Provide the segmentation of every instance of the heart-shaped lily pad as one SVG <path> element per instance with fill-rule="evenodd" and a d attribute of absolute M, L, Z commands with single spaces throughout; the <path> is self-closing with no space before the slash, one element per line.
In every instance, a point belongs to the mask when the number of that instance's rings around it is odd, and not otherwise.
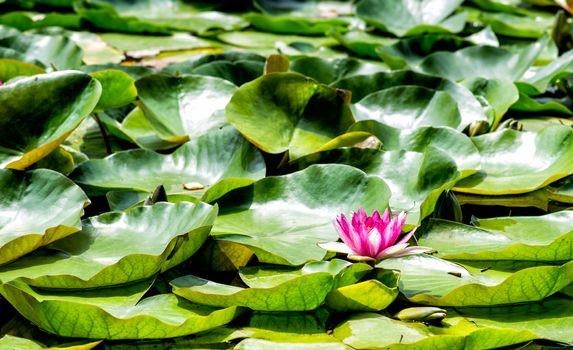
<path fill-rule="evenodd" d="M 218 202 L 220 206 L 220 214 L 216 221 L 212 234 L 216 239 L 233 241 L 249 247 L 257 256 L 260 261 L 288 265 L 300 265 L 310 260 L 321 260 L 327 253 L 317 245 L 317 243 L 337 240 L 338 236 L 331 222 L 341 212 L 348 214 L 361 206 L 367 211 L 386 209 L 390 193 L 388 186 L 380 178 L 367 175 L 358 169 L 345 165 L 328 164 L 330 165 L 315 165 L 290 175 L 270 177 L 260 180 L 252 185 L 230 192 Z"/>
<path fill-rule="evenodd" d="M 474 173 L 480 169 L 480 157 L 477 148 L 472 142 L 470 138 L 460 132 L 448 127 L 420 127 L 415 129 L 403 130 L 391 127 L 376 121 L 361 121 L 353 125 L 350 130 L 353 131 L 363 131 L 371 133 L 379 139 L 383 144 L 384 149 L 389 150 L 405 150 L 417 152 L 424 152 L 427 148 L 432 147 L 437 149 L 446 154 L 456 162 L 458 168 L 462 173 L 463 177 Z"/>
<path fill-rule="evenodd" d="M 280 153 L 288 151 L 291 159 L 313 152 L 332 139 L 345 132 L 354 121 L 348 105 L 346 95 L 343 91 L 334 89 L 299 74 L 291 73 L 272 73 L 259 78 L 240 87 L 233 96 L 226 109 L 227 120 L 233 125 L 250 141 L 265 152 L 274 153 Z"/>
<path fill-rule="evenodd" d="M 188 142 L 171 154 L 164 155 L 148 150 L 132 150 L 120 152 L 101 160 L 91 160 L 80 164 L 70 176 L 75 182 L 79 184 L 91 194 L 104 194 L 111 190 L 131 190 L 151 192 L 159 185 L 164 185 L 168 193 L 186 193 L 191 194 L 195 191 L 204 189 L 225 178 L 245 178 L 257 180 L 265 175 L 265 164 L 259 152 L 250 144 L 233 128 L 228 127 L 221 130 L 211 132 Z"/>
<path fill-rule="evenodd" d="M 437 33 L 452 32 L 456 33 L 461 31 L 465 24 L 467 14 L 462 13 L 450 16 L 461 4 L 463 0 L 362 0 L 356 6 L 356 14 L 363 20 L 381 30 L 389 32 L 397 36 L 406 36 L 425 33 Z"/>
<path fill-rule="evenodd" d="M 573 282 L 573 261 L 560 266 L 529 266 L 513 273 L 505 271 L 501 268 L 492 267 L 492 262 L 472 262 L 471 266 L 467 263 L 463 266 L 425 254 L 383 260 L 377 266 L 382 268 L 396 270 L 400 272 L 399 290 L 412 302 L 439 306 L 487 306 L 539 301 L 559 291 Z M 513 270 L 519 267 L 512 262 Z"/>
<path fill-rule="evenodd" d="M 468 125 L 475 121 L 488 120 L 481 105 L 468 89 L 461 85 L 452 82 L 446 79 L 406 70 L 401 70 L 386 73 L 384 72 L 366 75 L 358 75 L 342 79 L 332 84 L 333 87 L 344 89 L 352 92 L 352 103 L 356 104 L 361 102 L 371 94 L 383 91 L 392 88 L 402 88 L 404 92 L 428 94 L 431 92 L 421 89 L 412 89 L 416 87 L 430 89 L 433 93 L 444 92 L 448 94 L 455 100 L 454 104 L 459 111 L 461 117 L 459 122 L 454 127 L 462 130 Z M 376 103 L 380 101 L 387 94 L 391 95 L 390 91 L 383 95 L 379 95 L 371 100 L 372 108 L 372 112 L 380 112 L 385 106 L 378 107 Z M 418 103 L 415 96 L 412 101 L 408 99 L 409 107 L 399 107 L 397 102 L 395 109 L 408 110 L 412 110 L 412 105 Z M 391 108 L 393 103 L 388 102 Z M 407 97 L 399 97 L 403 100 Z"/>
<path fill-rule="evenodd" d="M 189 258 L 205 242 L 218 211 L 211 206 L 203 203 L 193 204 L 185 201 L 178 204 L 158 203 L 152 206 L 134 208 L 126 212 L 110 212 L 84 221 L 81 232 L 53 243 L 48 249 L 21 259 L 0 269 L 0 279 L 4 282 L 20 278 L 30 285 L 46 288 L 69 289 L 81 289 L 124 284 L 149 278 L 158 272 L 165 270 Z"/>
<path fill-rule="evenodd" d="M 237 306 L 219 310 L 213 308 L 193 304 L 172 294 L 163 294 L 141 299 L 150 286 L 149 281 L 123 287 L 77 292 L 54 292 L 35 289 L 17 280 L 0 285 L 0 292 L 22 315 L 45 331 L 63 337 L 98 339 L 138 339 L 171 338 L 205 331 L 228 323 L 241 313 Z"/>
<path fill-rule="evenodd" d="M 353 264 L 340 260 L 335 260 L 328 262 L 312 262 L 298 269 L 277 268 L 269 267 L 246 268 L 241 271 L 242 276 L 249 274 L 247 281 L 251 288 L 244 288 L 221 284 L 193 276 L 186 276 L 175 279 L 171 283 L 174 293 L 183 297 L 195 303 L 221 307 L 226 307 L 234 305 L 249 307 L 254 310 L 267 311 L 300 311 L 313 310 L 323 304 L 329 292 L 334 288 L 336 276 L 343 273 L 353 274 L 353 270 L 360 270 L 362 275 L 369 270 L 367 266 L 362 267 L 358 264 Z M 355 279 L 350 283 L 358 281 Z"/>
<path fill-rule="evenodd" d="M 41 169 L 27 172 L 0 169 L 0 186 L 2 194 L 0 198 L 0 265 L 14 260 L 40 247 L 79 231 L 81 227 L 80 218 L 83 213 L 83 208 L 89 201 L 86 195 L 74 184 L 64 176 L 53 171 Z"/>
<path fill-rule="evenodd" d="M 508 129 L 472 138 L 481 155 L 482 170 L 456 184 L 456 190 L 460 192 L 491 195 L 515 194 L 529 192 L 540 188 L 573 173 L 573 164 L 569 161 L 573 155 L 573 132 L 568 126 L 554 125 L 545 128 L 536 133 L 532 132 L 520 132 Z"/>
<path fill-rule="evenodd" d="M 570 211 L 565 211 L 538 217 L 526 217 L 498 218 L 476 221 L 478 227 L 441 220 L 431 220 L 423 230 L 423 234 L 419 239 L 419 245 L 430 246 L 438 251 L 437 256 L 448 259 L 465 260 L 515 260 L 556 262 L 573 260 L 573 227 L 570 223 L 573 215 Z"/>
<path fill-rule="evenodd" d="M 355 148 L 344 148 L 321 152 L 298 159 L 295 164 L 302 169 L 312 163 L 335 163 L 351 165 L 362 170 L 368 174 L 380 177 L 387 183 L 391 191 L 390 206 L 393 210 L 408 212 L 407 225 L 418 225 L 422 219 L 432 213 L 438 197 L 443 191 L 452 187 L 461 176 L 453 159 L 441 151 L 433 147 L 429 147 L 422 152 L 412 152 L 403 150 L 389 151 Z"/>
<path fill-rule="evenodd" d="M 83 73 L 68 71 L 63 71 L 21 79 L 4 86 L 0 86 L 0 166 L 18 169 L 23 169 L 43 158 L 60 145 L 66 138 L 96 106 L 101 94 L 101 86 L 95 79 Z"/>
<path fill-rule="evenodd" d="M 145 116 L 156 130 L 161 138 L 168 140 L 183 137 L 194 138 L 202 135 L 225 124 L 223 110 L 237 89 L 235 85 L 225 80 L 213 77 L 194 75 L 172 76 L 158 74 L 145 76 L 136 82 L 136 86 L 141 104 L 141 108 L 144 112 Z"/>
<path fill-rule="evenodd" d="M 545 36 L 536 42 L 522 48 L 517 52 L 513 52 L 507 49 L 489 46 L 475 46 L 469 47 L 453 52 L 442 51 L 433 53 L 426 58 L 419 64 L 418 69 L 424 73 L 441 76 L 454 81 L 478 77 L 490 79 L 506 79 L 511 81 L 515 81 L 520 79 L 541 53 L 548 43 L 548 37 Z"/>
<path fill-rule="evenodd" d="M 393 319 L 383 315 L 371 313 L 360 313 L 352 316 L 334 329 L 334 336 L 354 349 L 398 349 L 402 348 L 421 349 L 431 349 L 446 348 L 457 349 L 498 348 L 526 342 L 539 338 L 527 330 L 515 330 L 504 328 L 501 324 L 497 327 L 479 327 L 467 321 L 447 323 L 448 327 L 438 327 L 417 322 L 405 322 Z"/>

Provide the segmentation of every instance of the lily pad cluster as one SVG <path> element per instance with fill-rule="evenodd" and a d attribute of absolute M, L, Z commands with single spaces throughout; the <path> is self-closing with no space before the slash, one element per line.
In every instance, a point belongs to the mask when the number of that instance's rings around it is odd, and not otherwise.
<path fill-rule="evenodd" d="M 431 0 L 286 1 L 274 0 L 230 1 L 0 0 L 0 348 L 58 349 L 318 349 L 476 349 L 573 346 L 573 212 L 568 209 L 573 203 L 573 49 L 572 8 L 565 1 Z M 346 253 L 356 252 L 340 243 L 334 219 L 381 212 L 402 213 L 394 237 L 410 232 L 400 244 L 420 254 L 380 254 L 380 258 L 356 262 L 323 247 L 336 246 Z M 361 224 L 365 240 L 371 228 Z"/>

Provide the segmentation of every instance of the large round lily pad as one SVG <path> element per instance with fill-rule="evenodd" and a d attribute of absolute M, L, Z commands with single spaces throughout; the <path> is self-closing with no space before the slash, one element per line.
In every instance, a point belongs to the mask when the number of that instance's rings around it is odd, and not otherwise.
<path fill-rule="evenodd" d="M 0 86 L 0 166 L 17 169 L 23 169 L 43 158 L 58 147 L 66 138 L 92 111 L 98 102 L 101 92 L 101 86 L 94 78 L 80 72 L 62 71 L 22 79 L 4 86 Z"/>
<path fill-rule="evenodd" d="M 112 190 L 133 190 L 147 192 L 152 192 L 158 185 L 163 185 L 169 193 L 187 193 L 192 194 L 193 190 L 205 189 L 226 178 L 246 178 L 255 180 L 265 176 L 265 164 L 259 152 L 250 144 L 233 128 L 225 128 L 221 130 L 211 132 L 188 142 L 171 154 L 164 155 L 148 150 L 132 150 L 120 152 L 101 160 L 91 160 L 83 163 L 69 176 L 91 194 L 102 194 Z M 185 184 L 195 183 L 190 187 Z"/>
<path fill-rule="evenodd" d="M 233 125 L 250 141 L 265 152 L 274 153 L 280 153 L 288 151 L 291 158 L 296 158 L 315 151 L 330 140 L 346 131 L 350 125 L 354 122 L 345 93 L 321 84 L 311 79 L 296 73 L 275 73 L 266 75 L 240 87 L 232 98 L 226 109 L 227 120 Z"/>
<path fill-rule="evenodd" d="M 90 201 L 80 188 L 64 176 L 53 171 L 43 169 L 25 172 L 4 169 L 0 169 L 0 186 L 2 194 L 0 198 L 0 265 L 14 260 L 40 247 L 65 237 L 81 229 L 80 218 L 83 214 L 83 208 Z"/>
<path fill-rule="evenodd" d="M 213 308 L 193 304 L 172 294 L 162 294 L 143 299 L 142 298 L 151 285 L 148 281 L 122 287 L 80 292 L 55 292 L 35 289 L 19 281 L 13 281 L 0 286 L 0 293 L 25 317 L 43 330 L 59 336 L 66 337 L 97 339 L 142 339 L 169 338 L 196 333 L 224 325 L 241 313 L 237 306 L 219 310 Z"/>
<path fill-rule="evenodd" d="M 126 212 L 110 212 L 84 221 L 81 232 L 53 243 L 49 248 L 37 254 L 23 258 L 0 269 L 0 279 L 4 282 L 19 278 L 31 285 L 46 288 L 69 289 L 81 289 L 117 285 L 150 278 L 159 271 L 165 270 L 189 258 L 205 241 L 216 216 L 216 209 L 209 205 L 201 203 L 197 204 L 183 202 L 178 204 L 160 203 L 150 206 L 134 208 Z"/>
<path fill-rule="evenodd" d="M 338 236 L 332 222 L 339 213 L 349 213 L 362 206 L 367 212 L 375 209 L 382 210 L 387 207 L 390 192 L 387 185 L 379 177 L 369 176 L 355 168 L 346 165 L 331 164 L 327 165 L 315 165 L 303 170 L 289 175 L 265 178 L 249 186 L 230 192 L 219 201 L 220 214 L 216 221 L 212 234 L 216 239 L 227 240 L 242 244 L 252 249 L 260 261 L 288 265 L 300 265 L 310 260 L 320 260 L 326 255 L 326 251 L 316 245 L 321 242 L 336 241 Z"/>
<path fill-rule="evenodd" d="M 456 184 L 456 190 L 460 192 L 491 195 L 515 194 L 529 192 L 540 188 L 573 173 L 573 164 L 570 159 L 573 155 L 573 131 L 568 127 L 560 125 L 546 127 L 538 132 L 520 132 L 508 129 L 472 138 L 481 155 L 482 170 Z"/>

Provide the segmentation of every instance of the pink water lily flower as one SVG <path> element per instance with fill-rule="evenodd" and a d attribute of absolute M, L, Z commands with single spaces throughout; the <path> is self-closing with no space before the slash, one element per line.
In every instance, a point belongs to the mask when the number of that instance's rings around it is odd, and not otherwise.
<path fill-rule="evenodd" d="M 427 252 L 433 250 L 429 247 L 413 246 L 409 247 L 407 241 L 413 236 L 415 229 L 412 230 L 396 243 L 400 235 L 406 219 L 406 213 L 402 212 L 393 216 L 387 208 L 381 217 L 376 209 L 370 217 L 361 207 L 357 212 L 353 213 L 351 222 L 348 221 L 344 214 L 340 214 L 335 221 L 335 226 L 343 242 L 331 242 L 319 244 L 319 246 L 326 250 L 348 254 L 349 258 L 355 260 L 379 260 L 392 257 L 399 257 Z"/>

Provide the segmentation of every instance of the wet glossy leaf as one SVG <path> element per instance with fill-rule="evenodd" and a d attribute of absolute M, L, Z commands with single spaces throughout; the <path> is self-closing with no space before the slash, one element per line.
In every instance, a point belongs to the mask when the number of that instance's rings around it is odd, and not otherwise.
<path fill-rule="evenodd" d="M 465 87 L 442 78 L 409 71 L 403 70 L 386 73 L 382 72 L 368 75 L 360 75 L 342 79 L 332 84 L 333 87 L 344 89 L 352 92 L 352 102 L 357 104 L 372 94 L 380 92 L 379 97 L 371 97 L 372 112 L 379 114 L 382 108 L 378 108 L 375 102 L 381 99 L 387 98 L 402 91 L 408 92 L 413 95 L 409 105 L 402 106 L 401 104 L 388 101 L 388 108 L 405 111 L 416 109 L 415 105 L 423 105 L 423 101 L 416 101 L 415 95 L 421 94 L 430 98 L 431 92 L 423 89 L 416 89 L 415 87 L 430 89 L 435 94 L 442 96 L 450 95 L 456 102 L 451 106 L 447 106 L 446 111 L 457 108 L 461 116 L 461 121 L 454 126 L 462 129 L 474 121 L 487 120 L 486 114 L 478 101 Z M 391 88 L 397 88 L 392 92 L 381 93 Z M 409 99 L 404 95 L 403 100 Z M 449 97 L 440 97 L 445 100 Z M 438 92 L 448 93 L 446 95 Z"/>
<path fill-rule="evenodd" d="M 226 108 L 226 118 L 234 126 L 250 141 L 263 151 L 270 153 L 280 153 L 288 151 L 291 159 L 313 152 L 335 137 L 343 133 L 354 121 L 350 112 L 347 100 L 343 92 L 321 84 L 311 79 L 295 73 L 275 73 L 264 76 L 242 86 L 233 96 Z"/>
<path fill-rule="evenodd" d="M 506 49 L 489 46 L 475 46 L 466 48 L 453 52 L 437 52 L 430 55 L 420 63 L 418 69 L 423 72 L 444 77 L 456 81 L 471 78 L 478 77 L 490 79 L 507 79 L 513 81 L 519 80 L 541 53 L 548 41 L 548 37 L 542 37 L 539 41 L 524 47 L 518 53 L 514 53 Z"/>
<path fill-rule="evenodd" d="M 81 292 L 50 292 L 32 288 L 21 282 L 13 281 L 0 286 L 0 293 L 20 311 L 22 315 L 41 328 L 50 333 L 66 337 L 79 337 L 93 339 L 140 339 L 169 338 L 196 333 L 224 325 L 241 313 L 237 306 L 219 310 L 190 303 L 172 294 L 162 294 L 142 299 L 143 294 L 148 290 L 150 283 L 144 282 L 123 287 Z"/>
<path fill-rule="evenodd" d="M 101 94 L 101 86 L 96 80 L 87 75 L 78 72 L 64 71 L 22 79 L 8 85 L 0 87 L 0 166 L 18 169 L 24 169 L 47 155 L 61 144 L 65 139 L 95 107 Z"/>
<path fill-rule="evenodd" d="M 89 74 L 94 78 L 102 85 L 102 95 L 95 109 L 100 111 L 124 106 L 134 101 L 137 97 L 137 90 L 134 84 L 134 80 L 126 73 L 116 70 L 104 70 Z"/>
<path fill-rule="evenodd" d="M 337 326 L 334 331 L 334 336 L 355 349 L 405 349 L 452 348 L 476 349 L 489 348 L 497 348 L 525 342 L 536 338 L 535 335 L 525 330 L 521 331 L 513 331 L 509 329 L 490 327 L 479 328 L 467 322 L 459 322 L 444 328 L 424 325 L 420 323 L 409 323 L 391 319 L 385 316 L 371 313 L 355 314 L 348 320 Z"/>
<path fill-rule="evenodd" d="M 400 0 L 362 0 L 356 6 L 356 12 L 358 16 L 368 23 L 381 30 L 389 32 L 398 36 L 406 36 L 425 33 L 448 32 L 452 32 L 456 33 L 462 30 L 465 24 L 466 14 L 462 13 L 450 16 L 463 1 L 457 0 L 439 1 L 427 0 L 422 1 Z"/>
<path fill-rule="evenodd" d="M 38 248 L 65 237 L 81 229 L 80 218 L 83 213 L 83 208 L 90 201 L 80 189 L 64 176 L 52 171 L 43 169 L 26 172 L 2 169 L 0 173 L 0 185 L 3 195 L 0 201 L 0 264 L 5 264 L 33 251 Z M 47 212 L 46 207 L 50 207 L 52 209 Z M 31 216 L 35 220 L 30 220 Z"/>
<path fill-rule="evenodd" d="M 332 28 L 344 28 L 348 26 L 348 22 L 342 19 L 332 18 L 333 19 L 319 18 L 291 17 L 285 16 L 273 16 L 257 13 L 249 13 L 244 16 L 255 29 L 266 32 L 285 34 L 306 35 L 321 35 Z"/>
<path fill-rule="evenodd" d="M 169 76 L 158 74 L 160 75 L 150 75 L 140 79 L 135 83 L 139 94 L 140 106 L 149 122 L 157 131 L 160 137 L 167 141 L 177 138 L 193 138 L 205 134 L 210 130 L 218 129 L 225 124 L 223 110 L 237 89 L 235 85 L 222 79 L 197 75 Z"/>
<path fill-rule="evenodd" d="M 188 259 L 205 242 L 216 215 L 216 209 L 208 205 L 182 202 L 178 204 L 159 203 L 152 206 L 135 208 L 124 213 L 118 212 L 107 213 L 84 221 L 80 232 L 57 242 L 38 254 L 26 257 L 0 269 L 0 278 L 4 283 L 17 278 L 24 280 L 29 285 L 45 288 L 66 289 L 87 289 L 124 284 L 149 278 Z"/>
<path fill-rule="evenodd" d="M 244 288 L 221 284 L 193 276 L 186 276 L 175 279 L 171 283 L 174 293 L 196 303 L 221 307 L 233 305 L 248 307 L 254 310 L 267 311 L 300 311 L 313 310 L 323 304 L 327 295 L 335 285 L 335 277 L 351 266 L 348 262 L 337 260 L 329 262 L 316 262 L 307 264 L 300 269 L 291 269 L 267 267 L 257 268 L 252 267 L 241 269 L 241 276 L 249 275 L 247 280 L 252 288 Z"/>
<path fill-rule="evenodd" d="M 201 195 L 202 191 L 189 191 L 184 188 L 184 184 L 195 182 L 207 188 L 226 178 L 237 178 L 258 179 L 263 177 L 265 173 L 265 167 L 262 157 L 259 152 L 242 137 L 238 132 L 231 128 L 226 128 L 222 130 L 212 132 L 188 142 L 171 154 L 164 155 L 148 150 L 132 150 L 120 152 L 101 160 L 91 160 L 83 163 L 69 176 L 92 194 L 103 194 L 110 190 L 134 190 L 152 192 L 159 185 L 163 185 L 169 193 L 186 193 L 191 194 L 198 192 L 197 196 Z"/>
<path fill-rule="evenodd" d="M 564 126 L 557 125 L 546 127 L 537 133 L 531 132 L 520 132 L 508 129 L 472 138 L 481 155 L 482 170 L 478 173 L 459 182 L 456 186 L 457 191 L 468 193 L 502 195 L 500 194 L 515 194 L 529 192 L 540 188 L 550 183 L 573 173 L 573 168 L 568 160 L 573 152 L 573 134 L 570 128 Z"/>
<path fill-rule="evenodd" d="M 332 226 L 332 221 L 339 212 L 348 213 L 360 206 L 368 210 L 386 208 L 390 193 L 387 185 L 379 178 L 367 175 L 361 171 L 352 167 L 343 165 L 316 165 L 299 172 L 284 176 L 265 178 L 250 186 L 233 191 L 219 201 L 220 213 L 212 233 L 216 239 L 230 241 L 246 245 L 255 253 L 260 261 L 288 265 L 299 265 L 311 260 L 321 260 L 327 252 L 317 246 L 319 242 L 335 241 L 338 235 Z"/>
<path fill-rule="evenodd" d="M 384 260 L 376 266 L 383 268 L 400 271 L 400 280 L 399 289 L 410 301 L 429 305 L 444 306 L 487 306 L 511 304 L 538 301 L 556 293 L 563 288 L 573 282 L 573 261 L 560 266 L 535 266 L 527 267 L 512 273 L 496 267 L 490 262 L 482 262 L 478 261 L 461 265 L 424 254 Z M 513 270 L 520 267 L 514 265 Z"/>
<path fill-rule="evenodd" d="M 497 218 L 481 220 L 474 220 L 476 227 L 442 220 L 431 220 L 427 226 L 422 230 L 423 233 L 419 239 L 420 245 L 432 247 L 438 251 L 437 256 L 448 259 L 465 260 L 513 260 L 558 262 L 573 260 L 573 227 L 568 223 L 572 215 L 569 211 L 564 211 L 537 217 L 525 217 Z"/>

